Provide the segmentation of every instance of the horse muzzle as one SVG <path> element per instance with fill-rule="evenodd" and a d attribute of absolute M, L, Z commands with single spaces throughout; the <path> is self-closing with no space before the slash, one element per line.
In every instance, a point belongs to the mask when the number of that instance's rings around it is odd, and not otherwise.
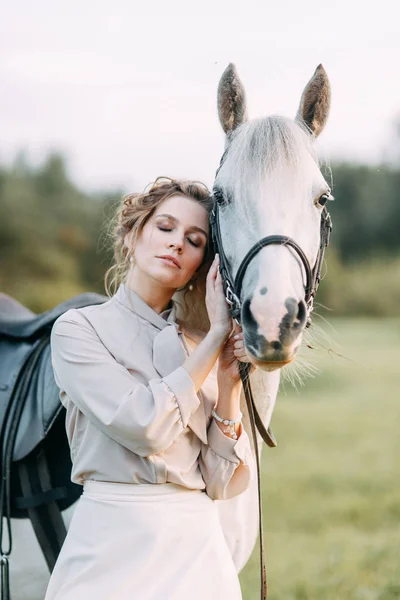
<path fill-rule="evenodd" d="M 307 308 L 304 300 L 297 301 L 289 296 L 283 304 L 282 309 L 274 315 L 268 315 L 252 311 L 250 300 L 246 300 L 243 304 L 241 317 L 245 346 L 247 351 L 256 365 L 264 370 L 271 370 L 282 367 L 292 362 L 300 345 L 303 331 L 307 321 Z"/>

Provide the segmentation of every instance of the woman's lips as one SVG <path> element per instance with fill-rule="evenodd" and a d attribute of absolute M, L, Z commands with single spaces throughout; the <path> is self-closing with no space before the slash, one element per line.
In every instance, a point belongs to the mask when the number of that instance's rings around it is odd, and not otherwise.
<path fill-rule="evenodd" d="M 180 266 L 177 260 L 172 257 L 161 256 L 157 258 L 161 259 L 166 265 L 176 268 L 180 268 Z"/>

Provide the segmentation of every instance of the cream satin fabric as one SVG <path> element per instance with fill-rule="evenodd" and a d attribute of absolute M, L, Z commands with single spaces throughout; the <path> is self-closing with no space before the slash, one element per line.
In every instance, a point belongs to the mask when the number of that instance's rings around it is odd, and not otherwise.
<path fill-rule="evenodd" d="M 192 489 L 205 489 L 212 499 L 225 499 L 242 493 L 249 485 L 252 463 L 250 444 L 245 430 L 236 441 L 224 435 L 211 417 L 212 410 L 217 402 L 218 387 L 215 368 L 207 378 L 197 394 L 192 379 L 182 365 L 188 352 L 175 317 L 175 305 L 158 315 L 138 296 L 122 284 L 115 296 L 104 304 L 68 311 L 55 322 L 51 338 L 53 366 L 56 382 L 60 389 L 60 398 L 67 410 L 66 425 L 73 465 L 72 478 L 77 484 L 90 480 L 130 483 L 172 483 Z"/>
<path fill-rule="evenodd" d="M 182 333 L 178 335 L 178 325 L 169 323 L 155 337 L 153 345 L 153 363 L 155 368 L 162 377 L 166 376 L 182 365 L 185 360 L 187 355 L 182 342 Z M 203 443 L 207 444 L 206 417 L 204 410 L 204 402 L 201 402 L 197 410 L 191 416 L 189 420 L 188 425 L 201 440 Z"/>
<path fill-rule="evenodd" d="M 190 490 L 170 484 L 156 485 L 127 485 L 89 481 L 85 484 L 84 493 L 78 504 L 65 542 L 50 581 L 44 600 L 242 600 L 240 586 L 235 567 L 224 539 L 215 504 L 207 495 L 197 490 Z"/>

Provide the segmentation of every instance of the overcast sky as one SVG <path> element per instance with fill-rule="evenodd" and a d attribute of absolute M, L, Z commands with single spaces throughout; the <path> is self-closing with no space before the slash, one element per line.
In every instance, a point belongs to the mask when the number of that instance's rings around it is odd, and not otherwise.
<path fill-rule="evenodd" d="M 210 185 L 223 148 L 223 139 L 216 110 L 216 93 L 219 77 L 229 62 L 234 62 L 246 87 L 250 118 L 274 113 L 294 116 L 304 86 L 319 63 L 323 63 L 332 84 L 332 107 L 329 121 L 319 143 L 321 153 L 331 159 L 338 157 L 373 162 L 381 160 L 390 141 L 393 120 L 400 115 L 400 25 L 398 0 L 371 2 L 364 0 L 306 1 L 286 0 L 201 0 L 141 0 L 14 0 L 2 5 L 0 24 L 0 162 L 9 163 L 19 149 L 27 149 L 29 158 L 37 162 L 52 148 L 65 152 L 71 174 L 79 184 L 89 189 L 118 186 L 131 191 L 140 189 L 159 175 L 197 178 Z"/>

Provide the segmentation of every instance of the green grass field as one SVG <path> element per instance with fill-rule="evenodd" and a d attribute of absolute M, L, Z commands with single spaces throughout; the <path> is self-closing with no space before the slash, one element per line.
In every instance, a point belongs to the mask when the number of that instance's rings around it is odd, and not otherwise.
<path fill-rule="evenodd" d="M 347 358 L 342 358 L 326 349 L 305 350 L 307 359 L 321 370 L 321 374 L 305 381 L 305 386 L 296 391 L 287 383 L 282 387 L 272 421 L 272 428 L 279 442 L 276 450 L 264 447 L 262 464 L 264 527 L 270 600 L 394 600 L 400 597 L 400 319 L 381 319 L 339 320 L 329 319 L 334 329 L 324 325 L 333 342 L 322 342 Z M 257 547 L 251 559 L 240 575 L 244 600 L 259 599 L 259 559 Z"/>

